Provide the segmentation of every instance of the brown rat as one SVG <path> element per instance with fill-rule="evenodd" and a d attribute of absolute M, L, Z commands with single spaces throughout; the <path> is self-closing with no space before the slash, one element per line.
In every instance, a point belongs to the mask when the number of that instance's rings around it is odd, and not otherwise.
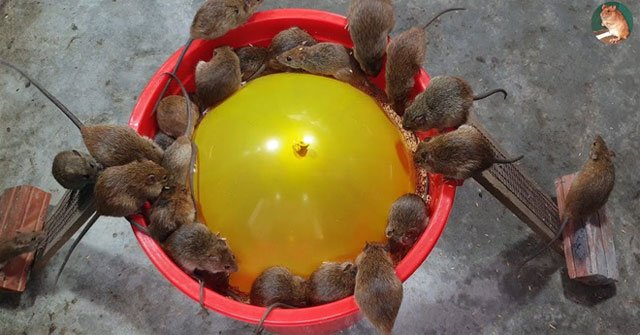
<path fill-rule="evenodd" d="M 240 65 L 240 69 L 242 76 L 242 81 L 244 82 L 248 81 L 258 75 L 265 67 L 265 62 L 267 61 L 269 53 L 268 49 L 264 47 L 254 46 L 247 46 L 236 49 L 235 52 L 239 59 Z"/>
<path fill-rule="evenodd" d="M 227 273 L 237 272 L 238 268 L 235 257 L 228 245 L 225 238 L 221 238 L 219 234 L 213 234 L 204 224 L 197 222 L 193 222 L 179 226 L 176 231 L 172 233 L 162 245 L 162 247 L 173 260 L 180 267 L 187 273 L 195 277 L 200 282 L 200 304 L 204 309 L 204 280 L 196 274 L 196 270 L 208 272 L 213 274 L 222 272 Z"/>
<path fill-rule="evenodd" d="M 311 46 L 317 44 L 317 42 L 307 31 L 295 26 L 280 32 L 273 37 L 268 49 L 270 59 L 266 62 L 268 69 L 275 71 L 285 71 L 289 69 L 288 67 L 280 63 L 276 58 L 277 56 L 298 46 Z"/>
<path fill-rule="evenodd" d="M 182 269 L 191 274 L 197 269 L 213 273 L 225 272 L 229 273 L 236 272 L 238 268 L 235 258 L 225 239 L 218 234 L 213 234 L 208 227 L 201 223 L 197 222 L 192 222 L 181 226 L 166 239 L 162 246 L 167 253 Z"/>
<path fill-rule="evenodd" d="M 118 125 L 85 125 L 63 104 L 23 71 L 15 66 L 1 59 L 0 64 L 6 65 L 18 72 L 35 86 L 39 90 L 77 126 L 81 133 L 84 142 L 90 154 L 100 163 L 106 167 L 123 165 L 136 160 L 143 159 L 148 159 L 157 163 L 161 162 L 163 155 L 163 150 L 151 140 L 141 136 L 134 130 L 128 126 Z"/>
<path fill-rule="evenodd" d="M 342 299 L 347 297 L 353 295 L 355 286 L 355 279 L 357 271 L 357 267 L 351 262 L 345 262 L 341 263 L 333 262 L 324 262 L 311 275 L 308 281 L 308 300 L 311 305 L 321 305 Z"/>
<path fill-rule="evenodd" d="M 428 87 L 414 99 L 407 109 L 402 119 L 402 125 L 404 129 L 414 131 L 421 130 L 425 131 L 434 128 L 441 130 L 450 127 L 456 127 L 466 122 L 472 105 L 473 101 L 482 99 L 499 92 L 504 94 L 506 100 L 507 92 L 503 89 L 496 89 L 478 96 L 474 96 L 471 88 L 462 78 L 449 76 L 438 76 L 431 79 Z"/>
<path fill-rule="evenodd" d="M 182 225 L 193 223 L 196 217 L 196 212 L 194 203 L 188 188 L 186 185 L 176 184 L 170 184 L 163 189 L 158 198 L 152 205 L 149 216 L 149 225 L 148 229 L 149 235 L 159 242 L 163 242 L 175 231 Z"/>
<path fill-rule="evenodd" d="M 415 194 L 405 194 L 397 199 L 392 205 L 389 212 L 385 234 L 389 241 L 396 248 L 391 248 L 392 260 L 396 250 L 400 252 L 399 259 L 403 258 L 408 250 L 414 245 L 426 227 L 428 222 L 428 212 L 427 207 L 423 199 L 419 196 Z"/>
<path fill-rule="evenodd" d="M 240 65 L 239 58 L 230 47 L 224 46 L 214 50 L 213 58 L 209 62 L 201 61 L 197 64 L 195 74 L 196 92 L 198 103 L 201 109 L 205 110 L 221 102 L 237 91 L 240 87 L 242 75 L 240 71 Z"/>
<path fill-rule="evenodd" d="M 6 238 L 0 239 L 0 270 L 12 259 L 22 254 L 34 251 L 39 248 L 39 247 L 45 239 L 45 235 L 43 231 L 37 232 L 17 232 L 13 238 Z"/>
<path fill-rule="evenodd" d="M 427 172 L 441 174 L 448 178 L 464 180 L 491 167 L 494 164 L 506 164 L 513 163 L 523 158 L 523 155 L 513 159 L 502 159 L 495 157 L 494 153 L 489 142 L 475 127 L 466 124 L 461 126 L 457 129 L 434 137 L 420 143 L 414 155 L 414 162 L 419 166 L 427 170 Z"/>
<path fill-rule="evenodd" d="M 394 9 L 391 0 L 352 0 L 347 12 L 348 24 L 348 29 L 354 45 L 354 55 L 362 70 L 369 76 L 377 76 L 382 68 L 388 37 L 395 24 Z"/>
<path fill-rule="evenodd" d="M 261 4 L 262 0 L 207 0 L 197 11 L 191 24 L 190 35 L 192 39 L 201 39 L 210 40 L 215 39 L 224 35 L 230 30 L 235 28 L 245 23 Z"/>
<path fill-rule="evenodd" d="M 426 45 L 427 41 L 426 30 L 428 26 L 442 15 L 450 11 L 465 10 L 465 8 L 450 8 L 439 13 L 426 24 L 421 27 L 414 27 L 400 34 L 391 40 L 387 47 L 386 74 L 385 72 L 386 84 L 386 92 L 389 99 L 392 103 L 394 109 L 398 115 L 402 116 L 406 107 L 409 95 L 415 84 L 414 77 L 419 73 L 421 66 L 426 54 Z"/>
<path fill-rule="evenodd" d="M 250 298 L 251 304 L 264 307 L 279 303 L 289 305 L 295 307 L 303 307 L 307 306 L 307 301 L 306 297 L 307 289 L 307 283 L 303 278 L 292 274 L 287 268 L 279 266 L 275 266 L 269 268 L 264 271 L 255 279 L 250 292 Z"/>
<path fill-rule="evenodd" d="M 397 276 L 391 260 L 385 249 L 384 245 L 377 243 L 367 243 L 362 251 L 356 259 L 357 270 L 354 295 L 357 304 L 362 312 L 381 334 L 390 334 L 392 330 L 403 299 L 403 288 L 402 283 Z"/>
<path fill-rule="evenodd" d="M 195 104 L 189 100 L 191 115 L 191 128 L 187 128 L 188 116 L 186 109 L 186 99 L 184 96 L 172 95 L 162 99 L 157 109 L 156 116 L 158 127 L 162 132 L 174 138 L 177 138 L 185 134 L 186 129 L 188 134 L 193 132 L 193 126 L 196 124 L 199 117 L 198 108 Z"/>
<path fill-rule="evenodd" d="M 615 167 L 612 159 L 615 155 L 614 152 L 610 151 L 601 136 L 597 135 L 591 147 L 587 161 L 575 177 L 567 193 L 565 200 L 565 208 L 559 229 L 555 236 L 547 245 L 525 260 L 521 266 L 523 266 L 549 248 L 561 235 L 568 221 L 573 221 L 586 218 L 597 212 L 605 205 L 614 186 L 615 182 Z"/>
<path fill-rule="evenodd" d="M 146 201 L 152 199 L 156 199 L 160 194 L 168 179 L 168 174 L 167 170 L 152 161 L 145 160 L 143 161 L 136 161 L 120 166 L 109 167 L 102 172 L 98 178 L 95 187 L 96 206 L 98 214 L 106 216 L 123 217 L 137 213 Z"/>
<path fill-rule="evenodd" d="M 74 150 L 59 152 L 54 158 L 52 166 L 52 175 L 60 185 L 67 189 L 74 190 L 83 189 L 86 185 L 95 183 L 99 173 L 103 168 L 101 164 L 96 161 L 93 157 L 85 153 Z"/>
<path fill-rule="evenodd" d="M 315 44 L 311 46 L 299 46 L 283 53 L 276 57 L 277 61 L 290 68 L 297 69 L 313 74 L 331 76 L 337 79 L 348 83 L 381 101 L 386 101 L 384 93 L 379 91 L 374 85 L 369 82 L 365 75 L 358 66 L 355 60 L 350 54 L 350 50 L 342 45 L 334 43 L 324 42 Z"/>
<path fill-rule="evenodd" d="M 603 3 L 602 8 L 600 15 L 602 22 L 602 26 L 606 27 L 612 35 L 616 36 L 612 41 L 612 43 L 617 43 L 623 40 L 627 39 L 630 34 L 629 26 L 624 16 L 620 10 L 618 10 L 615 4 L 608 6 Z"/>

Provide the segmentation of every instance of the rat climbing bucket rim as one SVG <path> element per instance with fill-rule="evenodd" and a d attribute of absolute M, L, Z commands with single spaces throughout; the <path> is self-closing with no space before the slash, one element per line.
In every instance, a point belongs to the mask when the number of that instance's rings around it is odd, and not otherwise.
<path fill-rule="evenodd" d="M 283 30 L 293 26 L 297 26 L 307 31 L 319 41 L 340 43 L 352 48 L 349 33 L 344 29 L 347 22 L 345 17 L 332 13 L 317 10 L 299 9 L 281 9 L 258 12 L 247 23 L 218 39 L 210 41 L 197 40 L 191 45 L 177 74 L 191 92 L 194 87 L 194 68 L 198 60 L 203 58 L 208 59 L 215 47 L 229 45 L 235 48 L 249 44 L 266 46 L 274 35 Z M 325 333 L 337 331 L 348 327 L 359 319 L 358 309 L 354 297 L 350 297 L 328 304 L 300 309 L 284 309 L 274 310 L 267 319 L 265 325 L 268 330 L 281 333 Z M 431 252 L 445 227 L 453 204 L 457 182 L 445 179 L 439 175 L 430 175 L 428 179 L 431 199 L 429 225 L 414 247 L 396 267 L 397 276 L 403 281 L 413 274 Z M 156 101 L 160 98 L 161 91 L 168 79 L 163 73 L 172 71 L 182 49 L 178 49 L 156 72 L 142 92 L 132 112 L 129 125 L 143 135 L 153 137 L 157 128 L 155 119 L 151 114 Z M 194 300 L 199 301 L 199 284 L 176 265 L 153 239 L 134 228 L 134 232 L 143 250 L 161 273 L 176 287 Z M 231 300 L 207 288 L 204 303 L 206 307 L 228 317 L 256 325 L 267 309 Z M 414 94 L 425 89 L 430 79 L 423 69 L 416 78 Z M 384 73 L 373 81 L 382 88 L 384 84 Z M 171 94 L 179 94 L 178 87 L 173 83 L 167 92 Z M 133 219 L 144 226 L 147 222 L 141 215 Z"/>

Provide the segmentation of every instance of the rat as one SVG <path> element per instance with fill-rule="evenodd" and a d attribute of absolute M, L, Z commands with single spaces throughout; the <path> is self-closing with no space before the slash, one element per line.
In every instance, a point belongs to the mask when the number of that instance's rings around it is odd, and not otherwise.
<path fill-rule="evenodd" d="M 395 23 L 394 10 L 391 0 L 352 0 L 347 12 L 348 23 L 347 27 L 354 45 L 354 56 L 361 68 L 367 75 L 375 77 L 379 74 L 382 68 L 389 34 L 393 28 Z"/>
<path fill-rule="evenodd" d="M 196 218 L 196 214 L 195 205 L 187 186 L 178 184 L 170 184 L 163 189 L 158 198 L 152 205 L 149 216 L 149 227 L 147 228 L 149 235 L 159 242 L 163 242 L 175 231 L 182 225 L 193 223 Z"/>
<path fill-rule="evenodd" d="M 569 221 L 574 221 L 586 218 L 596 213 L 605 205 L 614 186 L 615 182 L 615 168 L 612 158 L 615 157 L 615 153 L 609 150 L 605 142 L 601 136 L 597 135 L 591 146 L 590 152 L 587 160 L 572 182 L 565 199 L 565 207 L 559 230 L 549 243 L 527 259 L 521 264 L 520 268 L 549 248 L 561 235 Z"/>
<path fill-rule="evenodd" d="M 58 153 L 54 158 L 52 166 L 52 175 L 60 185 L 67 189 L 74 190 L 83 189 L 86 185 L 95 183 L 99 173 L 103 170 L 103 166 L 99 163 L 90 155 L 76 150 L 70 150 Z"/>
<path fill-rule="evenodd" d="M 250 300 L 253 305 L 264 307 L 279 303 L 295 307 L 303 307 L 307 306 L 307 283 L 302 277 L 294 275 L 286 268 L 281 266 L 275 266 L 269 268 L 264 271 L 257 277 L 252 285 L 250 293 Z"/>
<path fill-rule="evenodd" d="M 386 81 L 386 92 L 389 99 L 392 103 L 394 109 L 398 115 L 402 116 L 411 91 L 415 84 L 414 77 L 419 73 L 421 66 L 426 54 L 426 46 L 427 40 L 426 31 L 427 27 L 442 15 L 450 11 L 467 10 L 464 8 L 451 8 L 442 11 L 427 23 L 421 27 L 414 27 L 400 34 L 389 42 L 387 49 L 386 71 L 385 75 Z"/>
<path fill-rule="evenodd" d="M 450 127 L 456 127 L 466 122 L 472 105 L 473 101 L 483 99 L 497 93 L 503 93 L 505 100 L 507 96 L 507 92 L 503 89 L 496 89 L 478 96 L 474 96 L 471 88 L 462 78 L 449 76 L 438 76 L 432 78 L 427 88 L 421 93 L 417 95 L 412 104 L 410 104 L 402 118 L 402 125 L 404 129 L 414 131 L 421 130 L 425 131 L 434 128 L 441 130 Z"/>
<path fill-rule="evenodd" d="M 414 162 L 419 166 L 427 170 L 427 172 L 441 174 L 449 178 L 463 180 L 471 177 L 489 168 L 494 164 L 508 164 L 513 163 L 525 157 L 521 156 L 511 159 L 501 159 L 495 156 L 490 144 L 486 138 L 473 126 L 464 124 L 457 129 L 434 137 L 419 144 L 414 156 Z"/>
<path fill-rule="evenodd" d="M 235 52 L 239 59 L 240 65 L 240 69 L 242 76 L 241 81 L 246 82 L 260 74 L 265 68 L 265 62 L 267 61 L 269 53 L 268 48 L 264 47 L 254 46 L 247 46 L 236 49 Z"/>
<path fill-rule="evenodd" d="M 627 39 L 630 34 L 628 23 L 623 15 L 620 10 L 618 10 L 615 4 L 608 6 L 603 3 L 602 8 L 600 15 L 602 22 L 602 26 L 606 27 L 612 35 L 616 37 L 610 42 L 617 43 L 623 40 Z"/>
<path fill-rule="evenodd" d="M 355 279 L 357 271 L 357 267 L 351 262 L 345 262 L 341 263 L 335 262 L 323 262 L 311 275 L 308 281 L 308 300 L 311 305 L 321 305 L 342 299 L 347 297 L 353 295 L 355 286 Z"/>
<path fill-rule="evenodd" d="M 402 302 L 403 296 L 403 288 L 402 283 L 397 276 L 391 260 L 385 249 L 384 245 L 377 243 L 366 243 L 364 249 L 357 257 L 355 262 L 358 270 L 356 275 L 354 295 L 357 304 L 362 312 L 381 334 L 390 334 Z"/>
<path fill-rule="evenodd" d="M 17 232 L 13 238 L 5 239 L 7 238 L 0 239 L 0 269 L 3 269 L 8 262 L 19 255 L 37 250 L 44 241 L 46 237 L 42 230 L 38 232 Z"/>
<path fill-rule="evenodd" d="M 125 165 L 106 168 L 99 176 L 95 185 L 96 207 L 98 214 L 106 216 L 125 217 L 137 213 L 145 202 L 148 200 L 157 198 L 166 184 L 168 179 L 168 173 L 166 169 L 151 161 L 147 160 L 135 161 Z"/>
<path fill-rule="evenodd" d="M 199 105 L 201 109 L 205 110 L 223 101 L 239 89 L 240 87 L 242 75 L 240 69 L 240 62 L 238 57 L 229 46 L 215 48 L 213 57 L 209 62 L 201 61 L 197 64 L 195 74 L 196 94 Z"/>
<path fill-rule="evenodd" d="M 157 109 L 156 116 L 158 127 L 160 131 L 174 138 L 177 138 L 185 134 L 185 128 L 188 134 L 193 132 L 193 127 L 199 118 L 198 107 L 185 96 L 171 95 L 162 99 Z M 186 101 L 187 99 L 191 111 L 192 127 L 187 129 L 188 118 L 189 116 L 186 110 Z"/>
<path fill-rule="evenodd" d="M 280 32 L 274 36 L 268 48 L 269 58 L 266 63 L 268 68 L 273 71 L 288 71 L 290 68 L 282 64 L 277 60 L 277 56 L 296 47 L 303 46 L 312 46 L 318 43 L 307 31 L 295 26 Z"/>
<path fill-rule="evenodd" d="M 204 224 L 197 222 L 193 222 L 181 226 L 167 238 L 165 242 L 161 244 L 166 253 L 173 259 L 176 264 L 189 274 L 195 277 L 200 282 L 200 306 L 204 307 L 204 280 L 196 275 L 196 270 L 209 272 L 213 274 L 222 272 L 229 273 L 237 272 L 238 268 L 235 256 L 227 244 L 226 239 L 217 234 L 213 234 Z"/>
<path fill-rule="evenodd" d="M 158 132 L 157 132 L 154 138 L 154 142 L 164 150 L 166 150 L 175 140 L 176 139 L 160 131 Z"/>
<path fill-rule="evenodd" d="M 0 59 L 0 63 L 13 69 L 18 72 L 30 82 L 73 122 L 76 127 L 80 130 L 84 143 L 92 157 L 98 162 L 106 167 L 122 165 L 140 159 L 148 159 L 157 163 L 161 162 L 163 155 L 163 151 L 159 146 L 149 139 L 141 136 L 134 130 L 128 126 L 118 125 L 85 125 L 62 103 L 23 71 L 14 65 L 5 61 Z"/>
<path fill-rule="evenodd" d="M 262 3 L 262 0 L 207 0 L 197 11 L 192 21 L 190 31 L 190 35 L 180 54 L 172 72 L 173 75 L 177 75 L 178 70 L 187 52 L 195 39 L 213 40 L 226 34 L 229 30 L 234 29 L 243 24 L 249 19 Z M 159 96 L 164 96 L 171 82 L 171 77 L 165 85 Z M 159 100 L 154 107 L 154 112 L 158 109 Z"/>
<path fill-rule="evenodd" d="M 299 46 L 283 53 L 276 57 L 280 63 L 290 68 L 302 70 L 309 73 L 319 75 L 331 76 L 339 80 L 346 82 L 383 102 L 387 100 L 384 94 L 372 84 L 368 80 L 351 55 L 350 50 L 340 44 L 327 42 L 315 44 L 311 46 Z"/>
<path fill-rule="evenodd" d="M 419 196 L 415 194 L 405 194 L 398 198 L 392 205 L 388 215 L 387 226 L 385 230 L 385 234 L 389 241 L 390 247 L 393 244 L 396 250 L 400 248 L 400 259 L 405 256 L 407 251 L 414 245 L 426 227 L 428 222 L 428 212 L 427 207 L 423 199 Z M 390 248 L 392 252 L 392 259 L 394 256 L 394 248 Z"/>

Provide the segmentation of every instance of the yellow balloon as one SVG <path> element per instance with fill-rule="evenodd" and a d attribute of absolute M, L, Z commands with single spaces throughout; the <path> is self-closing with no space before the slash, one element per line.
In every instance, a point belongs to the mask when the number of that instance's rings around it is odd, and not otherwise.
<path fill-rule="evenodd" d="M 388 211 L 394 200 L 404 193 L 416 191 L 416 175 L 410 154 L 399 131 L 372 98 L 349 85 L 333 79 L 305 74 L 274 74 L 254 80 L 207 114 L 193 135 L 198 148 L 197 170 L 194 176 L 196 194 L 201 219 L 215 232 L 219 232 L 226 238 L 238 261 L 239 271 L 231 276 L 231 283 L 247 291 L 256 277 L 266 268 L 276 265 L 286 266 L 295 273 L 306 277 L 324 261 L 338 261 L 355 258 L 366 241 L 383 241 Z"/>

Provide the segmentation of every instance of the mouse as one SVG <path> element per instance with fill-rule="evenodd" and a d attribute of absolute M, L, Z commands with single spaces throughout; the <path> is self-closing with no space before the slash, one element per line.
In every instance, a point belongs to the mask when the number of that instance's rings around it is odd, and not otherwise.
<path fill-rule="evenodd" d="M 400 259 L 404 257 L 406 253 L 417 241 L 424 231 L 428 223 L 428 209 L 423 199 L 419 196 L 415 194 L 410 193 L 401 196 L 393 203 L 389 211 L 385 235 L 390 242 L 393 241 L 393 245 L 401 252 Z M 392 260 L 394 257 L 394 248 L 391 248 Z"/>
<path fill-rule="evenodd" d="M 176 138 L 186 134 L 193 133 L 193 128 L 199 117 L 198 108 L 195 103 L 188 100 L 191 113 L 191 128 L 187 127 L 188 119 L 188 115 L 186 109 L 187 97 L 176 95 L 172 95 L 163 98 L 160 103 L 157 110 L 156 115 L 157 124 L 161 132 L 171 137 Z"/>
<path fill-rule="evenodd" d="M 303 46 L 312 46 L 318 43 L 307 31 L 295 26 L 280 32 L 274 36 L 268 48 L 269 58 L 266 64 L 269 69 L 276 72 L 280 72 L 294 70 L 282 64 L 277 60 L 277 56 L 296 47 Z"/>
<path fill-rule="evenodd" d="M 95 183 L 99 173 L 103 170 L 103 166 L 94 159 L 91 155 L 75 150 L 69 150 L 58 153 L 54 158 L 52 166 L 52 175 L 57 182 L 66 189 L 73 190 L 79 190 L 85 187 L 86 185 Z"/>
<path fill-rule="evenodd" d="M 196 218 L 196 211 L 194 203 L 188 188 L 186 185 L 173 183 L 166 186 L 152 205 L 150 210 L 149 219 L 149 225 L 147 228 L 148 234 L 157 241 L 162 243 L 175 231 L 182 225 L 193 223 Z"/>
<path fill-rule="evenodd" d="M 19 232 L 19 230 L 13 238 L 4 238 L 0 239 L 0 269 L 3 269 L 8 262 L 19 255 L 37 250 L 44 241 L 46 236 L 43 231 L 35 232 Z"/>
<path fill-rule="evenodd" d="M 296 307 L 303 307 L 307 306 L 307 283 L 302 277 L 292 274 L 286 267 L 278 266 L 274 266 L 265 270 L 257 277 L 252 285 L 250 292 L 250 301 L 252 305 L 267 307 L 278 303 Z"/>
<path fill-rule="evenodd" d="M 255 12 L 262 3 L 262 0 L 206 0 L 199 8 L 193 18 L 190 29 L 190 35 L 181 52 L 171 73 L 177 75 L 178 70 L 186 54 L 195 39 L 212 40 L 221 37 L 226 34 L 229 30 L 234 29 L 245 23 Z M 159 96 L 163 97 L 173 79 L 169 78 Z M 153 108 L 154 114 L 158 107 L 159 100 Z"/>
<path fill-rule="evenodd" d="M 164 152 L 158 145 L 148 138 L 140 136 L 137 132 L 128 126 L 103 124 L 93 125 L 84 125 L 69 109 L 50 93 L 38 82 L 33 79 L 22 70 L 10 63 L 0 59 L 0 63 L 15 70 L 28 80 L 71 120 L 76 127 L 80 130 L 84 143 L 90 154 L 98 162 L 105 167 L 123 165 L 136 160 L 143 159 L 148 159 L 157 163 L 161 162 Z"/>
<path fill-rule="evenodd" d="M 620 10 L 618 10 L 615 4 L 608 6 L 603 3 L 602 8 L 600 15 L 602 22 L 602 26 L 606 27 L 609 31 L 609 32 L 616 37 L 610 41 L 613 43 L 618 43 L 628 38 L 630 34 L 629 26 L 625 18 Z"/>
<path fill-rule="evenodd" d="M 393 5 L 391 0 L 352 0 L 348 8 L 347 15 L 348 23 L 347 28 L 354 45 L 353 50 L 355 58 L 359 64 L 361 69 L 369 76 L 376 77 L 381 71 L 386 50 L 388 37 L 395 24 L 395 15 Z"/>
<path fill-rule="evenodd" d="M 160 194 L 167 182 L 169 173 L 161 166 L 149 160 L 135 161 L 125 165 L 109 167 L 104 170 L 98 177 L 95 186 L 96 207 L 97 213 L 104 216 L 125 217 L 138 213 L 143 204 L 148 200 L 156 199 Z"/>
<path fill-rule="evenodd" d="M 154 141 L 161 149 L 166 150 L 175 140 L 176 139 L 160 131 L 158 132 L 157 132 L 154 138 Z"/>
<path fill-rule="evenodd" d="M 240 69 L 242 76 L 241 78 L 242 82 L 246 82 L 253 78 L 257 77 L 265 68 L 265 62 L 267 61 L 269 53 L 268 48 L 251 45 L 235 49 L 235 52 L 239 59 L 240 65 Z"/>
<path fill-rule="evenodd" d="M 376 86 L 370 83 L 366 76 L 357 65 L 356 61 L 351 55 L 350 50 L 339 44 L 327 42 L 323 42 L 310 46 L 299 46 L 283 53 L 276 57 L 280 63 L 290 68 L 302 70 L 311 74 L 330 76 L 350 84 L 382 102 L 386 102 L 386 97 L 383 92 L 379 92 Z"/>
<path fill-rule="evenodd" d="M 442 15 L 450 11 L 467 10 L 464 8 L 450 8 L 442 11 L 424 25 L 420 27 L 414 27 L 401 33 L 396 37 L 391 40 L 387 46 L 387 54 L 385 78 L 386 78 L 386 86 L 385 90 L 394 110 L 399 116 L 403 116 L 410 93 L 415 85 L 415 76 L 419 73 L 426 54 L 426 46 L 427 42 L 426 29 Z"/>
<path fill-rule="evenodd" d="M 520 268 L 550 248 L 561 236 L 568 222 L 584 219 L 598 212 L 607 202 L 615 184 L 615 167 L 613 161 L 615 154 L 613 151 L 609 150 L 603 138 L 598 134 L 591 145 L 589 156 L 579 172 L 577 174 L 571 184 L 565 199 L 565 208 L 559 229 L 551 241 L 523 262 Z"/>
<path fill-rule="evenodd" d="M 357 268 L 353 262 L 323 262 L 311 275 L 308 281 L 308 300 L 310 305 L 321 305 L 336 301 L 353 295 L 355 286 L 355 280 Z"/>
<path fill-rule="evenodd" d="M 357 272 L 355 282 L 354 296 L 356 303 L 364 315 L 374 326 L 380 334 L 390 334 L 392 330 L 403 299 L 403 288 L 402 283 L 397 276 L 390 257 L 387 252 L 384 245 L 379 243 L 366 243 L 364 249 L 357 257 L 355 263 L 357 267 Z"/>
<path fill-rule="evenodd" d="M 518 161 L 524 157 L 523 155 L 515 158 L 502 159 L 495 156 L 490 144 L 486 138 L 474 127 L 470 125 L 464 124 L 457 129 L 446 133 L 435 136 L 420 143 L 414 155 L 414 160 L 415 164 L 423 168 L 429 173 L 441 174 L 448 178 L 463 180 L 467 179 L 489 168 L 494 164 L 510 164 Z"/>
<path fill-rule="evenodd" d="M 240 62 L 238 57 L 229 46 L 225 46 L 214 49 L 213 57 L 209 62 L 201 61 L 197 64 L 195 74 L 196 95 L 200 108 L 205 110 L 223 101 L 237 91 L 240 87 L 242 75 L 240 69 Z"/>
<path fill-rule="evenodd" d="M 407 107 L 406 111 L 402 117 L 402 127 L 406 130 L 416 131 L 420 130 L 425 131 L 435 128 L 441 130 L 447 128 L 459 126 L 467 121 L 470 109 L 474 101 L 483 99 L 497 93 L 502 93 L 506 100 L 507 92 L 503 89 L 496 89 L 480 95 L 474 96 L 470 85 L 461 78 L 450 76 L 438 76 L 431 79 L 428 87 L 422 93 L 418 94 L 412 103 Z"/>
<path fill-rule="evenodd" d="M 233 273 L 238 271 L 238 267 L 235 256 L 227 244 L 226 239 L 217 234 L 212 233 L 207 226 L 199 222 L 192 222 L 178 227 L 161 245 L 163 249 L 174 261 L 174 262 L 188 274 L 197 279 L 200 284 L 200 306 L 204 309 L 204 279 L 198 275 L 196 271 L 204 271 L 212 274 L 221 273 Z"/>

